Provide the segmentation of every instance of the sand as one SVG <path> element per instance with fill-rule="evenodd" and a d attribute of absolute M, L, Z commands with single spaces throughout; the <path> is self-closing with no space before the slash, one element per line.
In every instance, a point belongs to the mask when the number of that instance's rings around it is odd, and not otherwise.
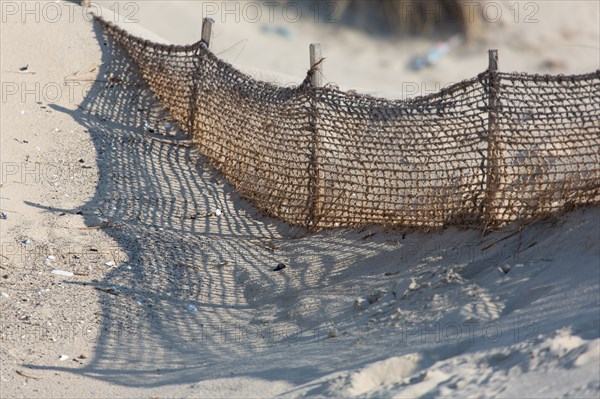
<path fill-rule="evenodd" d="M 0 30 L 2 87 L 0 208 L 8 217 L 0 222 L 2 257 L 0 264 L 0 397 L 300 397 L 304 396 L 421 397 L 599 397 L 600 385 L 600 208 L 591 207 L 527 226 L 522 231 L 510 227 L 482 237 L 480 232 L 450 228 L 440 232 L 372 229 L 331 231 L 310 235 L 263 216 L 239 198 L 189 145 L 184 133 L 157 123 L 162 116 L 147 93 L 118 85 L 107 91 L 104 74 L 120 61 L 107 59 L 97 30 L 73 3 L 38 3 L 50 13 L 53 4 L 75 13 L 53 21 L 8 15 Z M 470 77 L 486 67 L 486 47 L 499 47 L 502 68 L 532 72 L 573 73 L 598 69 L 598 5 L 593 2 L 539 2 L 539 24 L 499 23 L 484 45 L 459 50 L 420 74 L 405 68 L 410 56 L 431 44 L 421 40 L 400 45 L 344 30 L 338 26 L 285 25 L 292 33 L 289 39 L 257 25 L 226 23 L 216 27 L 213 47 L 226 59 L 243 65 L 266 79 L 291 83 L 301 80 L 308 61 L 308 42 L 323 41 L 327 58 L 326 78 L 344 87 L 399 96 L 407 95 L 401 82 L 445 82 Z M 196 3 L 180 2 L 157 10 L 160 2 L 149 2 L 139 8 L 138 23 L 123 24 L 136 33 L 159 40 L 181 43 L 198 40 L 200 15 Z M 247 45 L 239 54 L 227 49 L 242 39 Z M 281 272 L 271 271 L 281 262 L 288 266 Z M 51 273 L 56 270 L 71 272 L 72 276 Z"/>

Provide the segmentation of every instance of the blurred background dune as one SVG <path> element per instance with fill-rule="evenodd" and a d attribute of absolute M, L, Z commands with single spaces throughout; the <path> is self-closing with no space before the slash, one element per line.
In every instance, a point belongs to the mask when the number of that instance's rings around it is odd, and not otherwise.
<path fill-rule="evenodd" d="M 308 47 L 311 42 L 321 42 L 323 48 L 325 80 L 341 87 L 394 98 L 407 97 L 433 92 L 449 84 L 472 77 L 487 68 L 487 48 L 499 49 L 500 70 L 539 73 L 586 73 L 600 68 L 600 2 L 583 0 L 531 1 L 497 0 L 354 0 L 204 1 L 153 1 L 141 2 L 103 0 L 95 3 L 103 6 L 103 15 L 135 33 L 155 39 L 181 44 L 194 42 L 200 39 L 203 16 L 215 19 L 212 50 L 228 62 L 243 66 L 258 77 L 283 83 L 297 84 L 305 75 L 309 64 Z"/>
<path fill-rule="evenodd" d="M 455 34 L 461 34 L 470 39 L 475 38 L 481 33 L 483 18 L 482 7 L 475 7 L 473 1 L 465 0 L 392 0 L 341 0 L 336 2 L 334 7 L 339 17 L 340 22 L 348 26 L 357 28 L 373 34 L 386 35 L 397 35 L 402 38 L 407 35 L 418 36 L 442 37 Z M 304 3 L 309 3 L 311 7 L 316 7 L 316 2 L 309 0 L 304 0 Z M 331 9 L 332 4 L 320 5 L 323 9 Z"/>

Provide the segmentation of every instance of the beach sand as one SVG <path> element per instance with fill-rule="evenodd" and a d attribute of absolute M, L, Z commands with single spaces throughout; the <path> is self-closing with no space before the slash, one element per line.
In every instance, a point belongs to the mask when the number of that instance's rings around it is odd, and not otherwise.
<path fill-rule="evenodd" d="M 593 206 L 519 229 L 507 228 L 482 237 L 480 231 L 449 228 L 440 232 L 371 228 L 323 232 L 310 235 L 263 216 L 242 200 L 191 146 L 184 133 L 163 123 L 164 113 L 149 93 L 132 84 L 107 88 L 107 73 L 128 67 L 105 43 L 101 33 L 74 3 L 40 2 L 39 19 L 3 5 L 3 19 L 0 32 L 2 96 L 0 133 L 2 169 L 0 237 L 2 249 L 0 276 L 0 397 L 113 397 L 117 398 L 322 396 L 403 397 L 598 397 L 600 390 L 600 210 Z M 583 73 L 599 68 L 599 5 L 594 2 L 547 2 L 538 2 L 537 24 L 515 23 L 507 2 L 502 2 L 503 20 L 490 28 L 485 42 L 458 49 L 432 68 L 417 73 L 405 67 L 411 58 L 433 44 L 424 39 L 395 42 L 354 32 L 335 24 L 270 24 L 216 23 L 212 48 L 229 62 L 243 65 L 255 76 L 289 85 L 302 80 L 308 66 L 308 43 L 320 41 L 324 46 L 326 80 L 344 87 L 399 98 L 426 90 L 475 75 L 487 67 L 487 47 L 500 49 L 500 70 L 552 73 Z M 121 25 L 143 37 L 185 44 L 199 39 L 202 9 L 197 3 L 181 2 L 167 6 L 153 1 L 139 6 L 136 23 L 124 21 L 126 2 L 118 3 Z M 63 16 L 55 20 L 50 19 L 53 3 L 63 9 Z M 289 33 L 273 32 L 273 26 L 283 26 Z M 281 272 L 272 271 L 280 262 L 288 266 Z M 521 9 L 520 19 L 532 9 Z"/>

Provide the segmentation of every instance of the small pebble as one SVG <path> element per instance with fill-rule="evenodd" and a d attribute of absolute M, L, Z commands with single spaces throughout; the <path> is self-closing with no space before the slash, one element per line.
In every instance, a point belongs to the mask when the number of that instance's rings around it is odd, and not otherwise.
<path fill-rule="evenodd" d="M 105 265 L 111 267 L 115 265 L 115 262 L 112 260 L 105 262 Z"/>
<path fill-rule="evenodd" d="M 361 311 L 366 309 L 368 307 L 369 303 L 368 301 L 363 298 L 358 298 L 354 301 L 353 305 L 353 309 L 357 311 Z"/>
<path fill-rule="evenodd" d="M 9 217 L 8 216 L 6 213 L 2 212 L 0 214 L 0 218 L 4 220 L 5 220 Z"/>
<path fill-rule="evenodd" d="M 216 209 L 215 214 L 217 216 L 221 216 L 222 213 L 220 209 Z"/>
<path fill-rule="evenodd" d="M 70 358 L 69 357 L 69 356 L 62 354 L 64 355 L 61 355 L 59 359 L 60 361 L 64 361 Z"/>
<path fill-rule="evenodd" d="M 411 282 L 408 287 L 409 290 L 417 290 L 419 287 L 419 285 L 414 278 L 411 278 Z"/>
<path fill-rule="evenodd" d="M 187 308 L 188 311 L 191 312 L 197 312 L 198 310 L 194 305 L 190 304 L 189 304 Z"/>

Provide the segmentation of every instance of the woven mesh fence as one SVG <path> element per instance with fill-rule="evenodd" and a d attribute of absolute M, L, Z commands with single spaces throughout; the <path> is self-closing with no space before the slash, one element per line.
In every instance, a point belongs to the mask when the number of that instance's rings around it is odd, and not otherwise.
<path fill-rule="evenodd" d="M 584 75 L 558 76 L 504 73 L 488 70 L 471 79 L 453 85 L 434 94 L 413 99 L 393 101 L 339 90 L 332 86 L 317 88 L 310 85 L 311 73 L 298 87 L 282 87 L 253 79 L 218 58 L 201 42 L 187 46 L 162 45 L 135 37 L 98 17 L 98 22 L 135 63 L 149 88 L 192 139 L 201 153 L 206 156 L 243 197 L 267 214 L 312 230 L 330 227 L 371 225 L 434 227 L 449 226 L 496 228 L 514 221 L 525 222 L 580 205 L 600 203 L 600 71 Z"/>

